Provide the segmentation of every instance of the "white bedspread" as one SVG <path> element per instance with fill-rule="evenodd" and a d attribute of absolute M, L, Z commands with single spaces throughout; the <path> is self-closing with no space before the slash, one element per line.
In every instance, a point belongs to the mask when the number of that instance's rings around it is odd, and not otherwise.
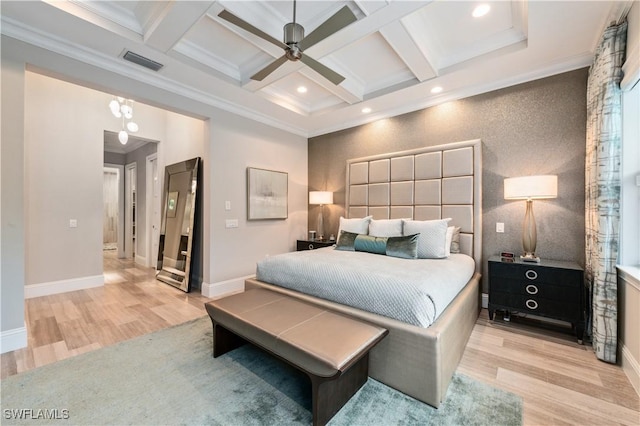
<path fill-rule="evenodd" d="M 453 254 L 447 259 L 405 259 L 361 252 L 341 251 L 328 247 L 315 250 L 287 253 L 266 258 L 258 263 L 256 278 L 261 281 L 290 289 L 423 327 L 427 327 L 433 323 L 474 274 L 475 264 L 472 258 L 463 254 Z"/>

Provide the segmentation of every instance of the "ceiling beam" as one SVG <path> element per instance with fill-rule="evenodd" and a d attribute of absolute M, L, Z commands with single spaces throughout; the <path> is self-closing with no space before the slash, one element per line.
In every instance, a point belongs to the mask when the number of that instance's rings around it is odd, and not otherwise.
<path fill-rule="evenodd" d="M 428 60 L 423 54 L 401 21 L 396 21 L 380 29 L 380 33 L 385 39 L 420 82 L 436 77 L 437 75 L 433 67 Z"/>
<path fill-rule="evenodd" d="M 173 48 L 184 36 L 202 17 L 207 12 L 214 2 L 212 1 L 172 1 L 167 5 L 159 16 L 145 28 L 144 38 L 145 44 L 150 46 L 163 52 L 167 52 Z"/>

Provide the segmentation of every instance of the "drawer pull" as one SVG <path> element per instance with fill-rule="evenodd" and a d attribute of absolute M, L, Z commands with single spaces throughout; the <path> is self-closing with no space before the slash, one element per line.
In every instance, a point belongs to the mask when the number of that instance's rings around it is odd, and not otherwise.
<path fill-rule="evenodd" d="M 536 271 L 532 270 L 527 270 L 525 273 L 526 278 L 530 279 L 528 280 L 533 280 L 537 279 L 538 275 Z"/>
<path fill-rule="evenodd" d="M 539 290 L 538 290 L 537 286 L 533 285 L 529 284 L 531 285 L 527 285 L 526 288 L 527 293 L 533 295 L 537 294 Z"/>
<path fill-rule="evenodd" d="M 525 301 L 526 307 L 532 310 L 534 310 L 538 308 L 538 304 L 535 300 L 529 299 Z"/>
<path fill-rule="evenodd" d="M 308 248 L 310 249 L 308 250 L 313 250 L 314 249 L 314 245 L 313 244 L 309 244 Z"/>

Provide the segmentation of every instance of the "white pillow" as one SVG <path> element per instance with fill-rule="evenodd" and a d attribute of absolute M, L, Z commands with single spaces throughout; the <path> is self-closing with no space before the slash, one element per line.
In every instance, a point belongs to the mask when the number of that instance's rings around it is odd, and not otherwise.
<path fill-rule="evenodd" d="M 447 230 L 446 239 L 446 246 L 445 244 L 446 253 L 447 258 L 452 253 L 460 253 L 459 244 L 459 240 L 461 227 L 448 226 Z"/>
<path fill-rule="evenodd" d="M 369 216 L 362 218 L 347 219 L 341 216 L 339 222 L 339 228 L 338 232 L 337 241 L 339 240 L 341 232 L 343 231 L 355 233 L 360 234 L 368 235 L 369 224 L 373 216 Z"/>
<path fill-rule="evenodd" d="M 418 258 L 443 258 L 447 257 L 447 252 L 446 248 L 448 223 L 452 218 L 423 221 L 403 220 L 403 235 L 420 234 L 418 241 Z"/>
<path fill-rule="evenodd" d="M 377 237 L 397 237 L 402 236 L 402 219 L 390 219 L 376 220 L 372 219 L 369 224 L 369 235 Z"/>

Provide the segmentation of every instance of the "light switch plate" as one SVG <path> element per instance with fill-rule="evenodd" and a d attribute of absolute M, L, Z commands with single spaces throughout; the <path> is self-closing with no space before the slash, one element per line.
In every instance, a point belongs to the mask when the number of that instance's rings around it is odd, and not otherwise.
<path fill-rule="evenodd" d="M 225 210 L 229 211 L 230 209 L 231 211 L 231 202 L 229 201 L 225 201 Z"/>
<path fill-rule="evenodd" d="M 225 222 L 226 229 L 227 228 L 238 228 L 238 220 L 236 219 L 227 219 Z"/>
<path fill-rule="evenodd" d="M 77 219 L 70 219 L 69 222 L 69 228 L 77 228 Z"/>
<path fill-rule="evenodd" d="M 504 223 L 498 222 L 496 224 L 496 232 L 499 233 L 504 233 Z"/>

